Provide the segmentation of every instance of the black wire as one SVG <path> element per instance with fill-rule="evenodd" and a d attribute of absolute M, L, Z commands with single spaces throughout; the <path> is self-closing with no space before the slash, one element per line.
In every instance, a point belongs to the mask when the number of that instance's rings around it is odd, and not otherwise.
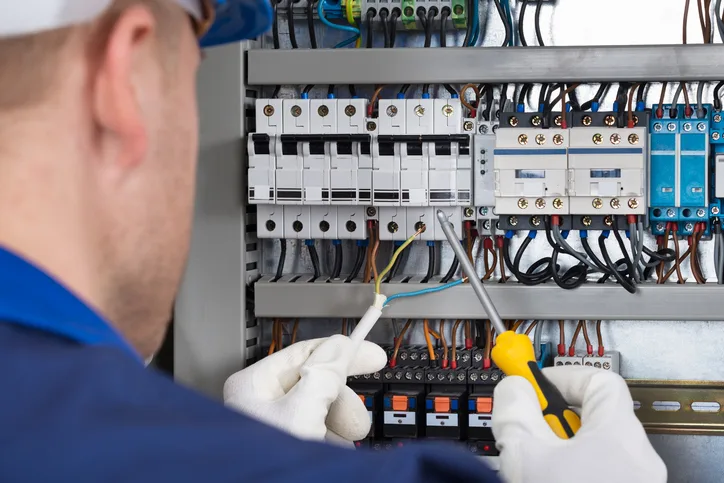
<path fill-rule="evenodd" d="M 384 41 L 384 48 L 390 48 L 390 35 L 388 21 L 389 12 L 386 8 L 382 8 L 379 13 L 382 25 Z"/>
<path fill-rule="evenodd" d="M 397 20 L 400 16 L 401 12 L 399 8 L 394 8 L 392 11 L 389 19 L 390 23 L 390 47 L 394 47 L 396 38 Z"/>
<path fill-rule="evenodd" d="M 318 279 L 321 275 L 320 265 L 319 258 L 315 245 L 308 245 L 308 249 L 310 257 L 311 262 L 313 267 L 314 276 L 313 280 Z"/>
<path fill-rule="evenodd" d="M 582 104 L 580 110 L 585 111 L 590 110 L 594 102 L 596 102 L 600 104 L 601 100 L 604 95 L 610 84 L 606 83 L 602 83 L 596 93 L 592 99 Z"/>
<path fill-rule="evenodd" d="M 715 110 L 721 110 L 722 108 L 722 103 L 720 93 L 721 88 L 724 87 L 724 81 L 720 81 L 715 87 L 714 92 L 714 102 L 713 102 Z"/>
<path fill-rule="evenodd" d="M 645 91 L 648 86 L 648 82 L 644 82 L 639 85 L 637 93 L 637 104 L 639 103 L 643 103 L 645 98 Z"/>
<path fill-rule="evenodd" d="M 405 97 L 411 85 L 410 84 L 406 84 L 402 86 L 398 94 L 399 95 L 403 97 Z"/>
<path fill-rule="evenodd" d="M 511 261 L 510 254 L 510 239 L 506 237 L 504 240 L 504 262 L 519 282 L 525 285 L 531 286 L 541 284 L 549 280 L 552 276 L 550 263 L 551 259 L 547 257 L 539 260 L 529 267 L 526 273 L 521 272 L 519 268 L 522 256 L 533 239 L 528 237 L 524 240 L 517 252 L 514 260 Z"/>
<path fill-rule="evenodd" d="M 302 91 L 302 94 L 306 94 L 308 95 L 311 90 L 316 86 L 313 85 L 308 85 L 304 87 Z"/>
<path fill-rule="evenodd" d="M 375 17 L 377 12 L 373 7 L 367 10 L 366 16 L 367 30 L 366 48 L 373 48 L 373 18 Z"/>
<path fill-rule="evenodd" d="M 277 98 L 280 92 L 281 86 L 279 85 L 277 85 L 272 93 L 271 98 Z"/>
<path fill-rule="evenodd" d="M 432 278 L 434 274 L 435 264 L 436 253 L 435 246 L 431 244 L 428 248 L 429 258 L 427 272 L 425 278 L 421 279 L 421 283 L 428 283 L 431 278 Z"/>
<path fill-rule="evenodd" d="M 389 283 L 396 275 L 402 263 L 402 260 L 405 252 L 404 252 L 398 256 L 395 260 L 385 280 L 384 281 L 385 283 Z"/>
<path fill-rule="evenodd" d="M 610 272 L 609 267 L 602 262 L 591 248 L 587 237 L 581 237 L 581 242 L 585 252 L 595 265 L 605 274 Z"/>
<path fill-rule="evenodd" d="M 582 110 L 581 107 L 579 100 L 577 96 L 575 88 L 569 92 L 569 100 L 571 107 L 572 110 L 578 112 Z"/>
<path fill-rule="evenodd" d="M 449 84 L 443 84 L 443 86 L 446 90 L 451 96 L 457 96 L 458 94 L 456 90 Z"/>
<path fill-rule="evenodd" d="M 545 101 L 547 94 L 547 92 L 550 86 L 549 84 L 541 84 L 541 88 L 539 92 L 538 103 L 538 107 L 543 106 L 545 110 Z"/>
<path fill-rule="evenodd" d="M 527 95 L 531 88 L 532 88 L 532 84 L 523 84 L 519 93 L 518 96 L 517 104 L 525 106 L 526 102 Z M 527 3 L 524 1 L 522 5 L 524 6 Z"/>
<path fill-rule="evenodd" d="M 278 23 L 279 18 L 278 13 L 278 7 L 279 1 L 273 0 L 273 14 L 272 31 L 273 45 L 274 49 L 280 49 L 280 43 Z M 277 85 L 274 90 L 271 97 L 273 98 L 277 98 L 281 89 L 281 85 Z"/>
<path fill-rule="evenodd" d="M 317 45 L 316 34 L 314 20 L 314 8 L 315 4 L 314 0 L 308 0 L 307 8 L 306 12 L 307 16 L 307 23 L 308 27 L 311 46 L 312 49 L 316 49 Z"/>
<path fill-rule="evenodd" d="M 361 269 L 364 262 L 366 251 L 365 247 L 361 245 L 358 245 L 358 249 L 354 266 L 352 271 L 349 276 L 345 279 L 345 283 L 349 283 L 357 277 Z"/>
<path fill-rule="evenodd" d="M 636 293 L 636 287 L 625 275 L 629 272 L 622 273 L 617 269 L 617 265 L 614 264 L 609 255 L 605 243 L 606 237 L 602 234 L 598 239 L 599 247 L 606 263 L 609 268 L 609 273 L 613 275 L 619 283 L 621 285 L 630 293 Z"/>
<path fill-rule="evenodd" d="M 498 115 L 499 117 L 499 113 L 504 111 L 506 103 L 507 103 L 507 98 L 508 84 L 504 82 L 501 87 L 499 102 L 499 111 Z"/>
<path fill-rule="evenodd" d="M 447 20 L 450 14 L 450 8 L 444 7 L 441 12 L 440 27 L 440 47 L 446 47 L 446 38 Z"/>
<path fill-rule="evenodd" d="M 465 36 L 463 42 L 463 47 L 468 47 L 469 42 L 472 35 L 472 20 L 469 15 L 467 24 Z M 473 12 L 473 1 L 479 1 L 477 0 L 468 0 L 466 3 L 466 7 L 468 12 Z"/>
<path fill-rule="evenodd" d="M 335 85 L 331 84 L 328 87 L 328 98 L 333 98 L 335 90 Z"/>
<path fill-rule="evenodd" d="M 519 18 L 518 27 L 519 35 L 522 46 L 528 46 L 525 36 L 524 27 L 524 21 L 528 0 L 523 0 L 521 6 Z"/>
<path fill-rule="evenodd" d="M 335 246 L 334 267 L 332 275 L 332 279 L 338 279 L 341 273 L 343 260 L 343 252 L 341 244 L 336 244 Z"/>
<path fill-rule="evenodd" d="M 613 220 L 613 232 L 621 250 L 627 266 L 628 267 L 629 275 L 632 280 L 635 280 L 635 274 L 636 268 L 633 263 L 632 259 L 630 258 L 624 242 L 619 231 L 616 217 L 614 215 Z"/>
<path fill-rule="evenodd" d="M 545 45 L 542 34 L 541 29 L 541 22 L 540 24 L 541 17 L 541 13 L 543 2 L 543 0 L 537 0 L 535 15 L 535 27 L 536 37 L 540 46 L 544 46 Z"/>
<path fill-rule="evenodd" d="M 290 41 L 292 49 L 298 49 L 298 44 L 296 38 L 293 10 L 293 4 L 296 3 L 295 0 L 288 0 L 287 5 L 287 18 L 289 34 Z"/>
<path fill-rule="evenodd" d="M 287 246 L 286 239 L 280 239 L 280 254 L 275 277 L 272 281 L 275 282 L 279 280 L 283 276 L 283 272 L 284 268 L 286 255 L 287 251 Z"/>
<path fill-rule="evenodd" d="M 457 257 L 454 257 L 454 258 L 449 270 L 441 280 L 440 283 L 448 283 L 458 270 L 459 264 Z"/>
<path fill-rule="evenodd" d="M 424 24 L 425 36 L 425 42 L 424 47 L 427 48 L 431 46 L 432 35 L 433 27 L 433 22 L 435 18 L 439 12 L 436 7 L 430 7 L 428 11 L 426 20 Z M 423 12 L 420 8 L 417 12 Z"/>
<path fill-rule="evenodd" d="M 555 283 L 561 288 L 568 290 L 577 288 L 583 284 L 586 280 L 588 271 L 586 266 L 584 264 L 580 263 L 572 267 L 561 276 L 558 272 L 560 267 L 558 263 L 559 250 L 554 249 L 551 257 L 552 273 L 552 277 Z"/>
<path fill-rule="evenodd" d="M 356 98 L 357 97 L 357 93 L 355 85 L 351 84 L 349 84 L 348 87 L 350 95 L 352 98 Z"/>
<path fill-rule="evenodd" d="M 511 32 L 511 27 L 508 21 L 506 13 L 501 4 L 500 0 L 494 0 L 495 5 L 497 10 L 500 17 L 503 22 L 505 29 L 505 37 L 503 42 L 501 46 L 507 46 L 509 45 L 512 33 Z M 469 10 L 472 11 L 473 9 Z M 474 0 L 472 1 L 478 1 Z"/>
<path fill-rule="evenodd" d="M 487 121 L 491 121 L 491 117 L 492 109 L 494 101 L 494 92 L 492 86 L 488 86 L 485 92 L 486 106 L 486 110 L 484 113 L 484 119 Z"/>

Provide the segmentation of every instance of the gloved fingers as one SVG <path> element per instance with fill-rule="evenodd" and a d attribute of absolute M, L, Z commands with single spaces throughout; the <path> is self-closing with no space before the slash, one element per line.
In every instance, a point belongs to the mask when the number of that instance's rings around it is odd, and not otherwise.
<path fill-rule="evenodd" d="M 327 428 L 348 441 L 358 441 L 363 439 L 368 435 L 371 424 L 369 413 L 359 396 L 349 387 L 345 386 L 339 394 L 338 398 L 334 401 L 330 407 L 326 422 Z"/>
<path fill-rule="evenodd" d="M 522 441 L 529 441 L 533 444 L 540 443 L 549 443 L 554 444 L 563 441 L 554 434 L 543 417 L 541 408 L 533 386 L 524 378 L 517 376 L 510 376 L 503 379 L 495 388 L 492 424 L 496 441 L 502 451 L 513 444 L 517 444 Z"/>
<path fill-rule="evenodd" d="M 348 440 L 341 436 L 329 430 L 328 430 L 325 437 L 325 441 L 330 444 L 341 447 L 349 449 L 355 449 L 355 445 L 353 441 Z"/>
<path fill-rule="evenodd" d="M 564 366 L 543 369 L 543 373 L 560 391 L 563 396 L 570 405 L 581 408 L 581 416 L 584 427 L 594 425 L 609 425 L 627 416 L 633 416 L 633 402 L 626 382 L 619 375 L 599 369 L 582 366 Z"/>
<path fill-rule="evenodd" d="M 347 375 L 352 376 L 371 374 L 381 370 L 387 365 L 387 355 L 383 349 L 376 344 L 364 340 L 359 347 L 358 351 L 351 363 L 349 367 Z"/>

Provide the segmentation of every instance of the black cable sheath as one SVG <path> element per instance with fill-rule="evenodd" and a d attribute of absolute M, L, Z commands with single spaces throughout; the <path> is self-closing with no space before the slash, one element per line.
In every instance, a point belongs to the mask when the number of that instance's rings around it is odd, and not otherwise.
<path fill-rule="evenodd" d="M 341 244 L 336 244 L 335 246 L 334 267 L 332 275 L 332 279 L 338 279 L 341 273 L 343 261 L 343 252 Z"/>
<path fill-rule="evenodd" d="M 485 93 L 486 105 L 486 110 L 484 114 L 484 119 L 487 121 L 491 121 L 492 111 L 494 100 L 494 92 L 492 86 L 488 86 Z"/>
<path fill-rule="evenodd" d="M 383 282 L 385 283 L 389 283 L 396 275 L 402 263 L 402 259 L 404 255 L 404 252 L 398 256 L 390 270 L 386 278 Z"/>
<path fill-rule="evenodd" d="M 431 278 L 433 277 L 434 273 L 436 253 L 435 246 L 431 244 L 428 248 L 429 258 L 428 266 L 426 275 L 421 281 L 421 283 L 428 283 Z"/>
<path fill-rule="evenodd" d="M 608 266 L 602 262 L 592 249 L 590 245 L 587 237 L 582 237 L 581 242 L 584 250 L 588 256 L 593 262 L 604 274 L 611 272 Z"/>
<path fill-rule="evenodd" d="M 509 45 L 512 33 L 511 32 L 511 27 L 507 19 L 507 16 L 501 4 L 500 0 L 494 0 L 495 5 L 497 10 L 500 17 L 503 22 L 505 30 L 505 37 L 503 42 L 501 46 L 507 46 Z M 472 1 L 478 1 L 474 0 Z"/>
<path fill-rule="evenodd" d="M 523 0 L 521 6 L 518 25 L 518 30 L 520 39 L 522 46 L 527 47 L 528 45 L 525 37 L 524 26 L 524 22 L 525 14 L 528 2 L 527 0 Z"/>
<path fill-rule="evenodd" d="M 540 284 L 549 280 L 552 276 L 550 263 L 551 259 L 547 257 L 537 261 L 524 273 L 519 270 L 519 267 L 523 254 L 532 240 L 529 236 L 524 240 L 517 252 L 514 261 L 510 257 L 510 239 L 504 238 L 504 251 L 503 249 L 504 260 L 500 263 L 505 263 L 519 282 L 525 285 L 531 286 Z"/>
<path fill-rule="evenodd" d="M 397 21 L 401 13 L 401 11 L 397 8 L 393 9 L 389 19 L 390 23 L 390 46 L 391 48 L 395 46 L 396 35 L 397 27 Z"/>
<path fill-rule="evenodd" d="M 467 23 L 465 36 L 463 42 L 463 47 L 468 47 L 469 42 L 472 35 L 472 19 L 469 14 Z M 478 0 L 469 0 L 466 2 L 466 6 L 468 13 L 472 12 L 473 8 L 473 2 Z"/>
<path fill-rule="evenodd" d="M 450 14 L 450 9 L 446 7 L 441 10 L 440 29 L 440 47 L 446 47 L 446 38 L 447 20 Z"/>
<path fill-rule="evenodd" d="M 621 285 L 630 293 L 636 293 L 636 286 L 630 283 L 624 275 L 617 270 L 617 266 L 613 262 L 608 253 L 605 243 L 606 237 L 602 235 L 598 239 L 599 247 L 601 251 L 603 257 L 607 265 L 609 266 L 610 272 L 619 283 Z M 625 272 L 628 273 L 628 270 Z"/>
<path fill-rule="evenodd" d="M 380 10 L 380 17 L 382 26 L 384 41 L 384 48 L 390 48 L 390 34 L 388 22 L 389 13 L 387 9 L 384 8 Z"/>
<path fill-rule="evenodd" d="M 357 91 L 355 85 L 351 84 L 349 84 L 348 87 L 350 95 L 352 98 L 356 98 L 357 96 Z"/>
<path fill-rule="evenodd" d="M 311 263 L 312 263 L 314 275 L 314 280 L 318 279 L 321 275 L 320 264 L 319 257 L 315 245 L 308 245 L 308 249 Z"/>
<path fill-rule="evenodd" d="M 272 31 L 273 45 L 274 49 L 280 49 L 280 43 L 278 22 L 279 18 L 278 13 L 278 7 L 279 1 L 273 0 L 273 14 Z M 271 96 L 273 98 L 277 98 L 281 89 L 281 85 L 277 85 L 274 90 Z"/>
<path fill-rule="evenodd" d="M 311 48 L 316 50 L 317 46 L 317 42 L 314 20 L 315 2 L 312 0 L 308 0 L 306 12 L 307 16 L 307 24 L 309 33 Z"/>
<path fill-rule="evenodd" d="M 442 279 L 441 279 L 440 283 L 447 283 L 450 281 L 457 271 L 459 266 L 459 262 L 457 258 L 458 257 L 455 257 L 448 271 Z"/>
<path fill-rule="evenodd" d="M 630 277 L 632 281 L 635 280 L 635 268 L 632 260 L 629 256 L 626 246 L 623 240 L 619 231 L 616 217 L 614 215 L 613 220 L 613 232 L 627 265 Z"/>
<path fill-rule="evenodd" d="M 306 94 L 308 95 L 310 91 L 314 88 L 314 85 L 308 85 L 304 87 L 302 91 L 302 94 Z"/>
<path fill-rule="evenodd" d="M 520 91 L 518 95 L 517 104 L 525 106 L 526 102 L 527 95 L 531 88 L 532 88 L 532 84 L 523 84 Z M 527 4 L 524 1 L 522 5 L 523 5 Z"/>
<path fill-rule="evenodd" d="M 371 8 L 367 10 L 366 17 L 367 31 L 366 48 L 373 48 L 373 19 L 376 15 L 375 9 Z"/>
<path fill-rule="evenodd" d="M 275 276 L 275 278 L 271 281 L 275 282 L 279 280 L 283 275 L 283 273 L 285 262 L 287 250 L 287 244 L 286 239 L 280 239 L 280 254 Z"/>
<path fill-rule="evenodd" d="M 290 41 L 292 49 L 297 49 L 298 45 L 296 37 L 295 26 L 293 11 L 293 5 L 295 2 L 295 0 L 288 0 L 287 5 L 287 19 L 289 34 Z"/>
<path fill-rule="evenodd" d="M 345 283 L 349 283 L 357 277 L 361 269 L 365 259 L 366 251 L 365 247 L 359 245 L 354 266 L 352 271 L 349 276 L 345 279 Z"/>
<path fill-rule="evenodd" d="M 722 103 L 720 93 L 721 90 L 724 85 L 724 81 L 721 81 L 715 86 L 713 95 L 714 99 L 713 105 L 714 105 L 715 110 L 721 110 L 722 108 Z"/>
<path fill-rule="evenodd" d="M 535 30 L 536 36 L 539 46 L 545 46 L 543 39 L 541 28 L 541 22 L 540 24 L 543 0 L 537 0 L 535 15 Z"/>

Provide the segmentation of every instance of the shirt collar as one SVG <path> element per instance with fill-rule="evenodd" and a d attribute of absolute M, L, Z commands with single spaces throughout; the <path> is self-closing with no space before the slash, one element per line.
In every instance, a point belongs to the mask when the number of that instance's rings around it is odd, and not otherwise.
<path fill-rule="evenodd" d="M 140 356 L 109 323 L 62 284 L 28 261 L 4 248 L 0 248 L 0 323 L 7 323 L 38 330 L 71 340 L 83 345 L 93 345 L 110 346 L 122 349 L 140 361 Z"/>

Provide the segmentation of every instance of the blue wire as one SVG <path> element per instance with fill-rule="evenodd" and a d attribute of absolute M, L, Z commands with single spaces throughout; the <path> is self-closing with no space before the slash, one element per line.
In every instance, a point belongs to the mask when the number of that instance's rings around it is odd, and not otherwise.
<path fill-rule="evenodd" d="M 343 41 L 337 44 L 334 48 L 340 48 L 355 42 L 360 35 L 360 30 L 356 28 L 351 26 L 335 24 L 331 22 L 325 17 L 324 12 L 324 5 L 326 4 L 326 0 L 320 0 L 318 4 L 318 15 L 323 24 L 330 28 L 342 31 L 350 32 L 355 34 L 355 36 L 349 39 Z"/>
<path fill-rule="evenodd" d="M 385 306 L 389 306 L 390 302 L 396 299 L 406 298 L 434 293 L 451 288 L 452 287 L 463 284 L 464 280 L 462 279 L 443 285 L 439 286 L 435 286 L 421 290 L 413 292 L 409 292 L 392 295 L 388 297 L 386 301 Z"/>

